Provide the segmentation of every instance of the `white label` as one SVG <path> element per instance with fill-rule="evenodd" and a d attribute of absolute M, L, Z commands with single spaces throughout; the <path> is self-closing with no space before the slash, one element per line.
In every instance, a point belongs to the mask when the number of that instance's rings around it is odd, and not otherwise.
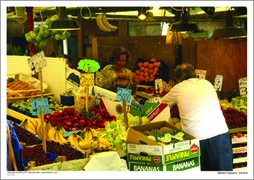
<path fill-rule="evenodd" d="M 42 68 L 46 67 L 47 64 L 44 53 L 45 52 L 41 51 L 30 58 L 28 58 L 28 63 L 31 70 L 32 74 L 35 74 L 39 72 L 40 68 L 42 69 Z"/>
<path fill-rule="evenodd" d="M 216 75 L 215 80 L 214 87 L 216 91 L 221 91 L 222 87 L 223 76 L 221 75 Z"/>
<path fill-rule="evenodd" d="M 152 98 L 145 101 L 145 103 L 161 103 L 161 98 L 159 97 L 154 97 L 156 98 Z"/>
<path fill-rule="evenodd" d="M 207 70 L 206 72 L 206 70 L 201 70 L 197 69 L 195 70 L 197 78 L 201 79 L 205 79 L 206 75 Z"/>
<path fill-rule="evenodd" d="M 160 94 L 163 90 L 163 86 L 162 79 L 156 79 L 155 82 L 155 90 L 157 94 Z"/>
<path fill-rule="evenodd" d="M 247 96 L 247 77 L 243 78 L 240 78 L 239 81 L 239 86 L 240 96 Z"/>

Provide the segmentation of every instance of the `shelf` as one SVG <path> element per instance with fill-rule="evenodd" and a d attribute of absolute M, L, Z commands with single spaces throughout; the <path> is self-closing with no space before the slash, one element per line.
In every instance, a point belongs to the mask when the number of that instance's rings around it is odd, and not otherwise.
<path fill-rule="evenodd" d="M 26 119 L 32 118 L 30 117 L 18 112 L 11 109 L 7 108 L 7 115 L 8 115 L 21 121 L 24 121 Z"/>
<path fill-rule="evenodd" d="M 243 127 L 239 128 L 229 129 L 229 132 L 230 134 L 239 132 L 240 131 L 246 131 L 247 133 L 247 127 Z"/>
<path fill-rule="evenodd" d="M 247 161 L 247 157 L 243 157 L 241 158 L 237 158 L 233 159 L 233 164 L 242 163 L 248 162 Z"/>

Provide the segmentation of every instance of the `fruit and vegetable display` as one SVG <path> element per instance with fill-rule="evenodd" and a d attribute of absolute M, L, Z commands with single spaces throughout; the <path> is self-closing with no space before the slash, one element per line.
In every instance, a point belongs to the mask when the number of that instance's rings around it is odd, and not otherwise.
<path fill-rule="evenodd" d="M 247 97 L 244 97 L 239 96 L 232 98 L 230 102 L 227 100 L 220 100 L 220 104 L 223 108 L 224 110 L 228 108 L 229 107 L 233 109 L 237 109 L 236 110 L 244 112 L 246 115 L 247 113 Z"/>
<path fill-rule="evenodd" d="M 143 134 L 147 136 L 149 138 L 155 141 L 164 146 L 164 145 L 177 143 L 181 141 L 188 140 L 188 138 L 183 132 L 173 129 L 172 129 L 168 127 L 162 127 L 159 129 L 153 129 L 149 131 L 144 131 Z"/>
<path fill-rule="evenodd" d="M 230 129 L 242 127 L 247 127 L 247 116 L 244 112 L 236 110 L 237 109 L 228 108 L 225 110 L 223 110 L 223 114 L 225 118 L 227 124 L 229 128 Z"/>
<path fill-rule="evenodd" d="M 27 96 L 40 95 L 41 93 L 41 91 L 37 89 L 33 86 L 26 82 L 19 80 L 13 80 L 13 78 L 8 78 L 7 81 L 7 98 L 10 97 L 18 97 L 23 96 L 21 97 Z M 32 90 L 30 91 L 25 91 L 27 90 Z M 32 89 L 35 89 L 33 92 Z"/>
<path fill-rule="evenodd" d="M 32 114 L 32 109 L 30 99 L 26 100 L 18 100 L 12 103 L 9 103 L 9 108 L 13 110 L 14 110 L 31 117 L 38 117 L 33 115 Z M 53 115 L 55 113 L 53 112 L 60 111 L 58 110 L 68 107 L 62 105 L 59 100 L 52 96 L 50 96 L 46 98 L 48 98 L 49 108 L 49 113 Z M 32 99 L 37 99 L 35 98 L 34 98 Z"/>

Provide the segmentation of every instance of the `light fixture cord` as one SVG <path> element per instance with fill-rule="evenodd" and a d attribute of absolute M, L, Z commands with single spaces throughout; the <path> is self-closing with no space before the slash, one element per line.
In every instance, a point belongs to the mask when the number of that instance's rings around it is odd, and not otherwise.
<path fill-rule="evenodd" d="M 40 12 L 42 23 L 43 25 L 43 17 L 41 12 L 41 8 L 40 11 Z"/>
<path fill-rule="evenodd" d="M 85 18 L 82 14 L 82 8 L 84 7 L 81 7 L 80 10 L 80 14 L 83 19 L 90 19 L 91 17 L 91 12 L 89 7 L 87 7 L 87 8 L 89 12 L 89 18 Z"/>

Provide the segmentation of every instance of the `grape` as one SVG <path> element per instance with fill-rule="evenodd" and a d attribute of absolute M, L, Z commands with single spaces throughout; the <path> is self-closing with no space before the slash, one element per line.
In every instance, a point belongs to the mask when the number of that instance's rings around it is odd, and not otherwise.
<path fill-rule="evenodd" d="M 60 40 L 61 35 L 59 34 L 55 34 L 55 38 L 57 41 Z"/>
<path fill-rule="evenodd" d="M 46 42 L 47 41 L 43 40 L 40 42 L 40 46 L 44 46 L 45 47 L 46 46 Z"/>
<path fill-rule="evenodd" d="M 71 36 L 70 32 L 66 32 L 65 34 L 67 39 L 68 38 Z"/>
<path fill-rule="evenodd" d="M 45 26 L 41 26 L 40 31 L 45 31 L 46 27 Z"/>
<path fill-rule="evenodd" d="M 36 46 L 39 46 L 40 42 L 34 42 L 35 47 Z"/>
<path fill-rule="evenodd" d="M 60 40 L 65 40 L 66 39 L 66 35 L 64 34 L 62 34 L 60 38 L 62 39 Z"/>
<path fill-rule="evenodd" d="M 45 36 L 45 32 L 41 30 L 40 31 L 38 34 L 39 36 L 44 37 Z"/>
<path fill-rule="evenodd" d="M 41 42 L 43 40 L 41 36 L 36 36 L 36 41 Z"/>
<path fill-rule="evenodd" d="M 27 38 L 26 36 L 26 40 L 29 42 L 32 42 L 32 38 L 33 37 L 29 36 Z"/>
<path fill-rule="evenodd" d="M 29 37 L 30 35 L 30 33 L 26 33 L 25 36 L 25 37 Z"/>
<path fill-rule="evenodd" d="M 34 40 L 35 39 L 37 35 L 36 34 L 35 32 L 32 32 L 31 36 Z"/>
<path fill-rule="evenodd" d="M 38 34 L 40 30 L 37 26 L 36 28 L 35 26 L 34 31 L 37 35 Z"/>
<path fill-rule="evenodd" d="M 45 29 L 45 33 L 48 37 L 49 36 L 51 35 L 51 31 L 47 29 Z"/>

